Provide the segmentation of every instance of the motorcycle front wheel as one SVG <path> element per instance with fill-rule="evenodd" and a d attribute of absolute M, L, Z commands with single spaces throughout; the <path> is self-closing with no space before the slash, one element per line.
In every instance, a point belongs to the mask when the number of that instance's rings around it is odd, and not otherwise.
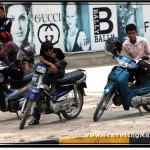
<path fill-rule="evenodd" d="M 95 121 L 99 120 L 102 115 L 106 109 L 110 101 L 113 94 L 111 91 L 107 94 L 108 95 L 103 94 L 100 100 L 97 105 L 97 107 L 94 114 L 93 119 Z"/>
<path fill-rule="evenodd" d="M 77 97 L 75 106 L 74 107 L 73 105 L 74 109 L 69 109 L 62 112 L 63 117 L 69 120 L 71 119 L 75 119 L 80 113 L 82 109 L 83 105 L 83 100 L 84 102 L 82 93 L 80 89 L 77 89 Z M 73 91 L 74 90 L 70 91 L 68 98 L 69 99 L 74 99 L 74 95 Z"/>
<path fill-rule="evenodd" d="M 145 111 L 150 112 L 150 105 L 143 105 L 144 110 L 147 110 Z"/>
<path fill-rule="evenodd" d="M 21 120 L 20 124 L 19 129 L 23 129 L 27 119 L 31 110 L 31 109 L 33 102 L 34 101 L 28 100 L 28 102 L 24 113 Z"/>

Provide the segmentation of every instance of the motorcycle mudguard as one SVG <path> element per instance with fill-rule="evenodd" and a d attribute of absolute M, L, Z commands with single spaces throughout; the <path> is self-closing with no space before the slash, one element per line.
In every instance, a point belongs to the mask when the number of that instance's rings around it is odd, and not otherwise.
<path fill-rule="evenodd" d="M 104 89 L 104 94 L 106 94 L 107 95 L 110 91 L 115 92 L 116 92 L 117 88 L 118 88 L 116 83 L 112 81 L 109 81 L 106 85 Z"/>
<path fill-rule="evenodd" d="M 26 95 L 25 96 L 26 99 L 30 99 L 34 102 L 36 102 L 38 100 L 39 96 L 40 92 L 39 94 L 39 89 L 36 87 L 38 83 L 40 75 L 41 74 L 35 74 L 37 73 L 33 74 L 32 81 L 32 83 L 29 89 L 28 90 Z"/>
<path fill-rule="evenodd" d="M 25 94 L 25 99 L 29 99 L 33 101 L 34 102 L 36 102 L 38 100 L 39 96 L 39 92 L 36 91 L 35 93 L 32 89 L 28 89 L 28 91 L 26 95 Z"/>
<path fill-rule="evenodd" d="M 124 110 L 129 110 L 129 103 L 128 94 L 129 92 L 127 82 L 128 84 L 129 73 L 130 72 L 128 72 L 124 69 L 118 66 L 115 66 L 110 73 L 108 77 L 108 80 L 112 80 L 117 82 L 119 87 L 117 88 L 119 88 L 119 92 L 122 100 Z"/>
<path fill-rule="evenodd" d="M 83 83 L 78 84 L 78 87 L 81 91 L 84 96 L 86 96 L 84 88 L 87 88 L 87 86 L 86 82 L 81 82 Z"/>

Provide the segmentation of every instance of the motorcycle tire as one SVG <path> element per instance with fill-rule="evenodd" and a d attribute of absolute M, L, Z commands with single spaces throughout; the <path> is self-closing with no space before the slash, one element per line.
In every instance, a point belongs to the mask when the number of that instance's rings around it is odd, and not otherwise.
<path fill-rule="evenodd" d="M 26 107 L 28 103 L 28 100 L 26 99 L 25 98 L 23 103 L 25 103 L 24 109 L 23 112 L 20 113 L 19 120 L 21 120 L 24 114 Z M 29 119 L 30 115 L 30 113 L 28 117 Z M 23 105 L 22 106 L 23 108 Z M 21 109 L 22 109 L 22 108 L 21 107 Z"/>
<path fill-rule="evenodd" d="M 102 115 L 106 109 L 113 94 L 111 91 L 106 95 L 104 94 L 100 100 L 98 104 L 94 114 L 93 119 L 95 121 L 99 120 Z"/>
<path fill-rule="evenodd" d="M 30 112 L 33 102 L 34 101 L 28 100 L 28 102 L 24 113 L 20 123 L 19 129 L 23 129 L 25 124 Z"/>
<path fill-rule="evenodd" d="M 150 105 L 143 105 L 144 110 L 147 110 L 145 111 L 150 112 Z"/>
<path fill-rule="evenodd" d="M 72 111 L 74 111 L 74 110 L 75 109 L 71 110 L 71 114 L 69 111 L 68 113 L 68 110 L 62 112 L 63 117 L 69 120 L 71 119 L 75 119 L 80 113 L 82 109 L 84 100 L 81 90 L 78 88 L 77 89 L 77 97 L 78 105 L 75 112 L 73 112 L 73 113 L 72 115 Z"/>

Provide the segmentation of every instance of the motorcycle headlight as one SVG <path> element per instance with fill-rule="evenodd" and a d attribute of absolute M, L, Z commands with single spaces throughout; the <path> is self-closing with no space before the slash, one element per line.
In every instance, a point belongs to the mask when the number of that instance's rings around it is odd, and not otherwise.
<path fill-rule="evenodd" d="M 122 60 L 117 58 L 116 60 L 119 66 L 124 67 L 122 68 L 133 69 L 136 67 L 134 66 L 133 65 L 126 62 Z"/>
<path fill-rule="evenodd" d="M 36 70 L 38 72 L 43 74 L 46 73 L 46 67 L 45 66 L 37 65 Z"/>

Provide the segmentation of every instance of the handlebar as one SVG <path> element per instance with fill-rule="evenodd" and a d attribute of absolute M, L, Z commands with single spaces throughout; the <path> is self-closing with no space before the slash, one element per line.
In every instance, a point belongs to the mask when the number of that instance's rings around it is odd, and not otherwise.
<path fill-rule="evenodd" d="M 50 67 L 46 67 L 43 63 L 37 62 L 32 62 L 30 63 L 34 66 L 31 68 L 35 69 L 36 68 L 38 64 L 43 64 L 46 68 L 46 73 L 50 73 L 51 69 Z"/>
<path fill-rule="evenodd" d="M 150 60 L 150 58 L 148 56 L 144 56 L 143 55 L 142 60 Z"/>

